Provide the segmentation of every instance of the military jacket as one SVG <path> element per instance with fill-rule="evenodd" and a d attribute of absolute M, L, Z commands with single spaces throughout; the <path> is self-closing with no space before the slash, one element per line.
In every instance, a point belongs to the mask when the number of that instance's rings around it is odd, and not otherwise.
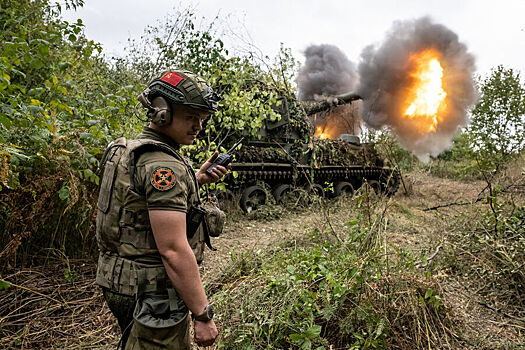
<path fill-rule="evenodd" d="M 172 210 L 186 212 L 191 206 L 199 203 L 197 179 L 191 166 L 178 152 L 179 146 L 168 137 L 147 127 L 133 140 L 121 138 L 113 142 L 107 149 L 102 161 L 103 173 L 97 209 L 96 231 L 98 247 L 100 251 L 97 274 L 97 283 L 113 291 L 127 295 L 167 288 L 171 285 L 154 239 L 149 219 L 149 210 Z M 202 261 L 204 246 L 204 232 L 200 227 L 196 234 L 188 240 L 198 262 Z"/>

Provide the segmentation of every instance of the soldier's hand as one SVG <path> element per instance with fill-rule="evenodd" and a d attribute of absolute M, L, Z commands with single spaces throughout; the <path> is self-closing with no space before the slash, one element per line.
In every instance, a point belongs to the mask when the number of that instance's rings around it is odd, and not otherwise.
<path fill-rule="evenodd" d="M 216 150 L 211 157 L 203 164 L 199 170 L 196 175 L 198 183 L 201 185 L 213 183 L 218 181 L 229 171 L 227 170 L 231 167 L 231 163 L 226 167 L 218 165 L 211 171 L 211 177 L 206 171 L 213 163 L 220 153 Z"/>
<path fill-rule="evenodd" d="M 207 322 L 195 321 L 194 324 L 194 339 L 196 344 L 200 346 L 211 346 L 214 342 L 218 334 L 218 331 L 215 324 L 213 320 Z"/>

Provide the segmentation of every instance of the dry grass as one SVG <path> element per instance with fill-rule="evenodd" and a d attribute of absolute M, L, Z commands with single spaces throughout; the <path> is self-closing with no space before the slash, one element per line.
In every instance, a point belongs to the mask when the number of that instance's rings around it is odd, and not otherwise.
<path fill-rule="evenodd" d="M 21 270 L 3 277 L 12 284 L 8 289 L 0 292 L 0 343 L 3 349 L 19 348 L 24 349 L 92 349 L 116 348 L 118 340 L 118 327 L 105 303 L 100 289 L 96 284 L 94 279 L 96 267 L 93 262 L 71 261 L 71 266 L 74 266 L 70 280 L 66 280 L 65 273 L 67 267 L 60 263 L 52 263 L 48 266 Z"/>

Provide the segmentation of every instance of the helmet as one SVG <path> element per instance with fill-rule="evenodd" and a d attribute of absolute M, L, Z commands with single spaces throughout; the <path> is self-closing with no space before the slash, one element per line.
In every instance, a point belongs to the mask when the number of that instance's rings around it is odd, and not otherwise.
<path fill-rule="evenodd" d="M 220 99 L 210 86 L 207 85 L 206 81 L 197 75 L 189 71 L 177 69 L 167 71 L 163 72 L 160 76 L 152 80 L 144 91 L 139 95 L 138 99 L 145 107 L 149 109 L 148 116 L 154 122 L 159 125 L 166 125 L 171 123 L 171 104 L 179 104 L 186 105 L 190 107 L 212 113 L 217 111 L 218 103 Z"/>

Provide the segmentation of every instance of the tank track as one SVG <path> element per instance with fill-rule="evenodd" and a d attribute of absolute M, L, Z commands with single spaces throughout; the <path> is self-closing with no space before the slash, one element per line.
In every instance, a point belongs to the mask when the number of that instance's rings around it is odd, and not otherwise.
<path fill-rule="evenodd" d="M 400 184 L 400 176 L 398 171 L 387 167 L 361 166 L 323 166 L 319 168 L 313 168 L 308 166 L 277 163 L 233 163 L 232 170 L 237 172 L 238 176 L 235 180 L 231 175 L 225 179 L 231 189 L 241 194 L 241 208 L 246 211 L 246 206 L 244 202 L 249 195 L 246 191 L 253 191 L 257 184 L 262 182 L 274 189 L 283 185 L 287 185 L 307 188 L 312 185 L 325 187 L 326 182 L 335 184 L 345 182 L 349 183 L 353 189 L 358 189 L 365 181 L 377 185 L 377 189 L 388 196 L 394 195 L 398 189 Z"/>
<path fill-rule="evenodd" d="M 399 173 L 390 168 L 380 167 L 373 167 L 351 166 L 347 167 L 337 166 L 324 166 L 320 168 L 313 168 L 301 165 L 295 166 L 288 164 L 277 164 L 273 163 L 261 165 L 260 163 L 242 163 L 233 165 L 232 170 L 237 172 L 241 181 L 244 182 L 262 181 L 271 183 L 275 181 L 288 182 L 292 183 L 294 179 L 299 179 L 308 177 L 313 175 L 314 182 L 321 184 L 328 182 L 348 180 L 360 181 L 364 178 L 384 182 L 390 193 L 394 194 L 397 190 L 399 186 Z"/>

